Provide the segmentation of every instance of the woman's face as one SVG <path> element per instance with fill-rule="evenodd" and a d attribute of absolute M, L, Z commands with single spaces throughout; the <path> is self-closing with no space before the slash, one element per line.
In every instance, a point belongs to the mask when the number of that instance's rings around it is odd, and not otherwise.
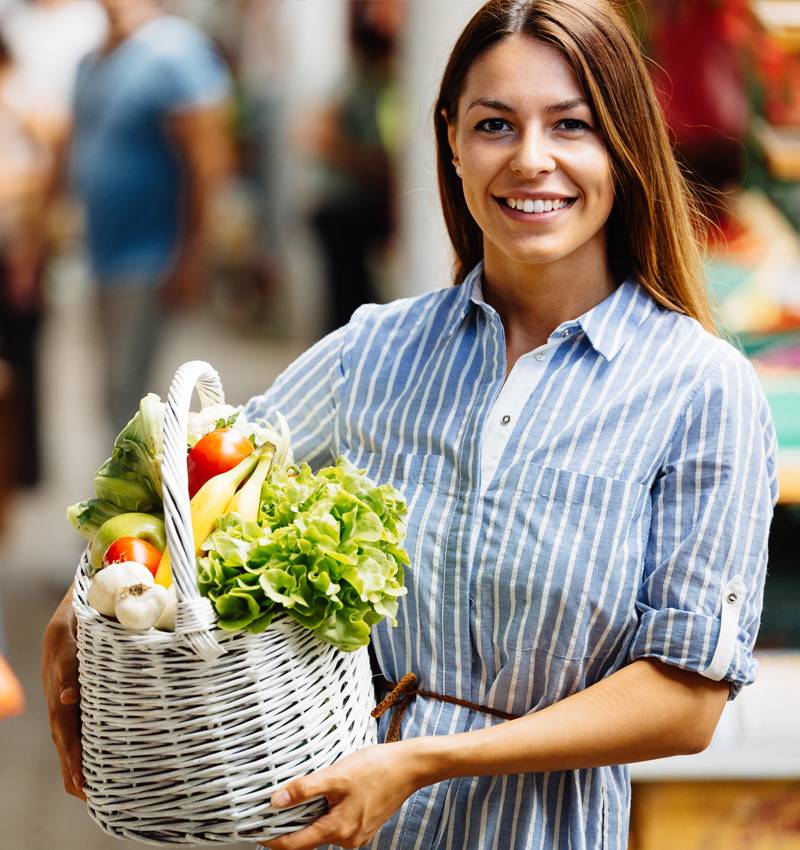
<path fill-rule="evenodd" d="M 460 164 L 465 202 L 484 235 L 485 266 L 552 263 L 570 257 L 607 267 L 605 225 L 614 203 L 614 188 L 609 158 L 601 134 L 572 69 L 555 47 L 529 37 L 513 34 L 486 52 L 471 67 L 459 102 L 456 121 L 449 124 L 449 138 L 455 160 Z"/>

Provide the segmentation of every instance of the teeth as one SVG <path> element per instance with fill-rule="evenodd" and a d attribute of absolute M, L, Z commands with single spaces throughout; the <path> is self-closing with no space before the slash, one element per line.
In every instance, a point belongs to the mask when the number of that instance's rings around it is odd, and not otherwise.
<path fill-rule="evenodd" d="M 569 202 L 565 199 L 550 199 L 546 200 L 540 199 L 535 200 L 529 199 L 521 199 L 507 198 L 506 203 L 512 209 L 523 211 L 526 213 L 542 213 L 560 209 L 567 206 Z"/>

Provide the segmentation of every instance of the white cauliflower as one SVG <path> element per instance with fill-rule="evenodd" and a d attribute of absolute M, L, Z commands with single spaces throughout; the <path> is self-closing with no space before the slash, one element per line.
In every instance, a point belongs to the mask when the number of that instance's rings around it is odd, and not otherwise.
<path fill-rule="evenodd" d="M 227 404 L 216 404 L 204 408 L 198 412 L 190 412 L 188 418 L 187 439 L 189 447 L 193 446 L 204 436 L 219 427 L 221 421 L 249 437 L 254 436 L 255 445 L 259 446 L 268 441 L 276 446 L 275 462 L 283 466 L 289 465 L 294 462 L 291 446 L 291 437 L 287 421 L 279 411 L 275 412 L 279 430 L 265 420 L 250 422 L 242 411 L 235 407 Z"/>
<path fill-rule="evenodd" d="M 248 436 L 252 433 L 252 429 L 241 411 L 236 407 L 226 404 L 209 405 L 198 412 L 190 412 L 188 417 L 187 440 L 189 447 L 194 446 L 202 437 L 216 429 L 220 421 L 227 422 L 233 420 L 232 426 L 241 431 Z"/>

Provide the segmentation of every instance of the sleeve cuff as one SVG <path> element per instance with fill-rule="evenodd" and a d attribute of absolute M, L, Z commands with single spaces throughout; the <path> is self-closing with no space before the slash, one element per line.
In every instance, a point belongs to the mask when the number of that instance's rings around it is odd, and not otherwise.
<path fill-rule="evenodd" d="M 739 618 L 744 598 L 745 587 L 741 577 L 735 576 L 724 588 L 720 616 L 715 616 L 677 609 L 644 609 L 629 652 L 630 661 L 646 657 L 656 658 L 664 663 L 697 673 L 715 681 L 726 680 L 731 684 L 731 699 L 737 695 L 741 687 L 754 681 L 757 665 L 745 640 L 747 636 L 739 629 Z"/>

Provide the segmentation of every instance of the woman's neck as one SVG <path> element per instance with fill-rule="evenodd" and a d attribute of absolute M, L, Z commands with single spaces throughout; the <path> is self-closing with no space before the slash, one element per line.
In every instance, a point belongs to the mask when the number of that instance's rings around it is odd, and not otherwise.
<path fill-rule="evenodd" d="M 595 257 L 576 254 L 553 263 L 525 264 L 511 261 L 504 255 L 497 256 L 490 248 L 485 253 L 483 281 L 483 297 L 498 313 L 503 324 L 509 353 L 516 353 L 514 360 L 523 353 L 545 343 L 554 329 L 562 323 L 576 318 L 601 302 L 616 289 L 617 284 L 603 257 L 601 262 Z"/>

